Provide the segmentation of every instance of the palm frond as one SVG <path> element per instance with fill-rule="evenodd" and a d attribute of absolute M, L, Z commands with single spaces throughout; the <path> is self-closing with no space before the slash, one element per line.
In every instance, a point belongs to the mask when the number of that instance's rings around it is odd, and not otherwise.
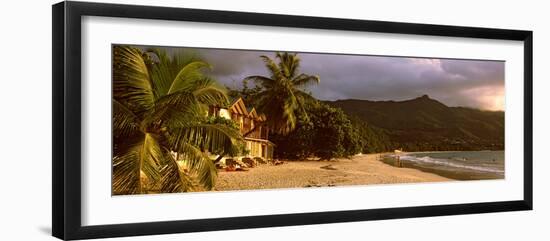
<path fill-rule="evenodd" d="M 199 103 L 211 106 L 225 106 L 228 102 L 227 93 L 227 89 L 217 84 L 216 81 L 210 78 L 203 78 L 198 80 L 194 83 L 194 87 L 193 94 Z"/>
<path fill-rule="evenodd" d="M 138 164 L 139 154 L 140 156 L 139 149 L 134 148 L 128 152 L 123 155 L 113 157 L 112 184 L 112 190 L 113 194 L 117 195 L 122 194 L 138 194 L 142 192 L 140 176 L 140 169 Z"/>
<path fill-rule="evenodd" d="M 151 88 L 150 78 L 147 66 L 142 57 L 142 54 L 140 50 L 136 48 L 127 46 L 115 46 L 113 50 L 113 98 L 115 99 L 134 113 L 139 116 L 153 106 L 155 98 L 152 87 Z"/>
<path fill-rule="evenodd" d="M 181 145 L 179 150 L 182 154 L 181 159 L 185 166 L 189 169 L 189 173 L 193 176 L 195 176 L 200 184 L 207 189 L 210 190 L 214 187 L 217 174 L 217 170 L 213 161 L 209 157 L 209 156 L 198 148 L 188 143 Z"/>
<path fill-rule="evenodd" d="M 113 193 L 118 194 L 138 194 L 144 192 L 143 184 L 141 181 L 141 172 L 145 175 L 150 183 L 155 183 L 160 179 L 159 168 L 159 163 L 163 161 L 163 154 L 158 143 L 153 136 L 145 133 L 143 141 L 136 143 L 124 153 L 115 154 L 113 158 Z"/>
<path fill-rule="evenodd" d="M 184 66 L 179 72 L 174 79 L 167 93 L 170 94 L 176 92 L 180 90 L 190 90 L 192 91 L 195 86 L 197 80 L 204 78 L 204 75 L 200 71 L 201 69 L 206 68 L 210 68 L 210 65 L 204 62 L 199 61 L 195 61 Z"/>
<path fill-rule="evenodd" d="M 200 105 L 193 94 L 181 91 L 168 95 L 164 96 L 157 100 L 155 106 L 147 112 L 143 119 L 142 124 L 142 129 L 145 129 L 147 127 L 151 129 L 160 128 L 163 124 L 163 122 L 171 121 L 171 118 L 176 115 L 181 115 L 180 113 L 188 114 L 187 120 L 191 120 L 197 116 L 201 116 L 205 115 L 206 111 L 204 107 Z"/>
<path fill-rule="evenodd" d="M 275 80 L 284 78 L 284 76 L 282 74 L 281 70 L 277 64 L 270 58 L 267 56 L 263 55 L 261 56 L 260 56 L 264 62 L 266 67 L 270 72 L 271 76 L 271 78 Z"/>
<path fill-rule="evenodd" d="M 199 148 L 202 150 L 214 153 L 228 153 L 232 151 L 234 146 L 240 141 L 242 141 L 242 136 L 239 131 L 224 125 L 218 124 L 208 124 L 198 123 L 196 124 L 188 124 L 188 126 L 173 129 L 167 138 L 171 149 L 179 153 L 183 153 L 185 145 L 190 144 Z"/>
<path fill-rule="evenodd" d="M 300 67 L 300 58 L 296 55 L 298 54 L 293 54 L 292 57 L 292 63 L 290 65 L 289 78 L 292 78 L 298 74 L 298 71 Z"/>
<path fill-rule="evenodd" d="M 112 101 L 113 110 L 113 114 L 112 118 L 113 122 L 112 124 L 113 128 L 113 136 L 116 138 L 122 138 L 130 136 L 140 131 L 140 122 L 139 117 L 132 112 L 118 101 L 114 99 Z"/>
<path fill-rule="evenodd" d="M 164 162 L 164 155 L 161 147 L 156 139 L 150 134 L 146 134 L 142 148 L 140 154 L 140 168 L 143 173 L 154 183 L 155 183 L 160 179 L 159 168 L 160 163 Z"/>
<path fill-rule="evenodd" d="M 156 99 L 160 98 L 168 93 L 168 91 L 174 80 L 175 76 L 171 59 L 167 52 L 165 50 L 156 48 L 148 48 L 146 53 L 153 54 L 158 60 L 151 68 L 150 74 L 155 95 Z"/>
<path fill-rule="evenodd" d="M 306 103 L 313 103 L 317 104 L 320 102 L 319 101 L 309 94 L 299 90 L 296 90 L 294 93 L 295 96 L 299 107 L 300 107 L 301 114 L 307 121 L 309 118 L 309 117 L 306 110 L 305 109 Z"/>
<path fill-rule="evenodd" d="M 243 79 L 246 81 L 253 81 L 256 83 L 261 85 L 264 89 L 268 89 L 272 88 L 275 84 L 276 81 L 270 78 L 262 76 L 255 75 L 253 76 L 249 76 Z"/>
<path fill-rule="evenodd" d="M 152 48 L 144 52 L 138 48 L 127 46 L 114 46 L 113 51 L 113 179 L 112 185 L 114 194 L 132 194 L 145 193 L 149 190 L 159 188 L 161 192 L 179 192 L 190 191 L 195 185 L 194 177 L 203 186 L 209 189 L 214 187 L 217 171 L 207 153 L 236 153 L 237 145 L 242 143 L 242 136 L 238 130 L 222 124 L 206 124 L 207 107 L 213 105 L 225 105 L 227 101 L 226 89 L 216 84 L 215 80 L 205 76 L 201 70 L 210 66 L 194 57 L 190 58 L 185 53 L 168 54 L 165 50 Z M 182 165 L 188 169 L 183 169 L 174 158 L 172 150 L 183 156 Z"/>
<path fill-rule="evenodd" d="M 274 131 L 280 134 L 284 134 L 288 133 L 296 127 L 298 112 L 305 113 L 302 99 L 299 94 L 303 91 L 300 88 L 312 83 L 319 83 L 319 77 L 305 74 L 298 74 L 300 63 L 300 58 L 294 53 L 278 52 L 275 57 L 279 60 L 277 64 L 267 56 L 261 56 L 265 64 L 271 75 L 270 77 L 258 76 L 250 76 L 245 78 L 245 80 L 252 80 L 261 85 L 262 90 L 254 96 L 257 104 L 257 109 L 267 116 L 266 124 Z"/>
<path fill-rule="evenodd" d="M 279 60 L 279 68 L 287 79 L 289 79 L 293 78 L 296 74 L 298 69 L 299 69 L 300 61 L 296 54 L 291 54 L 286 52 L 282 53 L 278 52 L 276 56 Z"/>
<path fill-rule="evenodd" d="M 179 111 L 174 111 L 166 112 L 165 116 L 168 118 L 163 119 L 162 127 L 168 130 L 172 130 L 202 123 L 205 123 L 206 119 L 206 114 L 207 110 L 204 106 L 200 105 L 189 105 L 182 109 L 177 110 Z"/>
<path fill-rule="evenodd" d="M 295 129 L 297 120 L 295 110 L 301 107 L 297 101 L 297 100 L 293 93 L 292 94 L 292 95 L 285 99 L 283 109 L 283 121 L 281 126 L 280 127 L 279 132 L 283 134 L 288 134 L 291 130 Z"/>
<path fill-rule="evenodd" d="M 320 79 L 319 76 L 313 75 L 299 74 L 301 75 L 299 75 L 291 81 L 295 87 L 302 87 L 313 83 L 318 84 L 320 83 Z"/>
<path fill-rule="evenodd" d="M 174 92 L 177 91 L 178 85 L 186 85 L 182 82 L 194 81 L 196 79 L 201 78 L 202 74 L 199 70 L 202 68 L 211 68 L 208 64 L 199 60 L 195 55 L 191 54 L 192 51 L 187 50 L 183 51 L 177 51 L 170 55 L 164 49 L 154 48 L 147 49 L 147 53 L 155 56 L 158 61 L 151 67 L 151 77 L 157 99 Z"/>
<path fill-rule="evenodd" d="M 174 93 L 164 96 L 157 101 L 155 106 L 148 112 L 143 121 L 143 125 L 148 126 L 154 125 L 156 122 L 159 128 L 162 121 L 164 126 L 173 126 L 175 125 L 166 123 L 176 123 L 187 122 L 194 123 L 201 120 L 201 117 L 205 117 L 207 112 L 207 107 L 212 105 L 221 106 L 225 105 L 228 101 L 225 88 L 216 85 L 214 80 L 208 78 L 204 78 L 196 81 L 193 88 L 193 92 L 187 92 L 187 90 L 180 90 Z"/>
<path fill-rule="evenodd" d="M 185 174 L 181 170 L 173 156 L 165 151 L 165 158 L 166 162 L 163 166 L 160 171 L 161 174 L 160 191 L 165 193 L 186 192 L 193 190 L 193 182 L 189 175 Z"/>

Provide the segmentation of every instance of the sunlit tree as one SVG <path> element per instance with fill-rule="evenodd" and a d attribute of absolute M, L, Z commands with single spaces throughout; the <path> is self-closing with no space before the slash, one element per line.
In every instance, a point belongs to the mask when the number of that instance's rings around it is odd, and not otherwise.
<path fill-rule="evenodd" d="M 241 141 L 242 137 L 236 129 L 225 125 L 206 121 L 207 108 L 211 105 L 227 105 L 226 89 L 218 86 L 214 80 L 204 75 L 201 70 L 210 66 L 206 63 L 195 59 L 183 53 L 169 54 L 159 49 L 149 49 L 145 50 L 128 46 L 114 46 L 113 51 L 113 97 L 112 101 L 113 113 L 113 194 L 132 194 L 145 193 L 153 188 L 161 192 L 181 192 L 188 191 L 198 185 L 209 190 L 214 186 L 217 174 L 215 166 L 207 153 L 231 153 Z M 143 183 L 142 178 L 148 181 Z"/>
<path fill-rule="evenodd" d="M 273 59 L 266 56 L 261 56 L 269 72 L 269 76 L 262 76 L 256 75 L 245 78 L 246 81 L 251 80 L 256 82 L 262 88 L 254 97 L 255 105 L 259 112 L 265 114 L 267 118 L 265 124 L 269 126 L 274 132 L 281 134 L 287 134 L 296 128 L 298 112 L 306 113 L 303 110 L 303 100 L 306 98 L 312 98 L 302 89 L 306 86 L 313 83 L 319 83 L 319 78 L 318 76 L 299 73 L 300 61 L 299 57 L 295 54 L 285 53 L 276 53 L 277 64 Z"/>

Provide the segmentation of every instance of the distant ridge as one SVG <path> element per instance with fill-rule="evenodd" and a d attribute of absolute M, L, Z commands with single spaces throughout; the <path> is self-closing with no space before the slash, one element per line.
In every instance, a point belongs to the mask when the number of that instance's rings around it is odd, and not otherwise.
<path fill-rule="evenodd" d="M 413 99 L 401 101 L 375 101 L 351 99 L 323 102 L 341 109 L 351 118 L 355 125 L 369 129 L 363 132 L 375 132 L 376 136 L 371 137 L 372 141 L 380 141 L 374 139 L 381 139 L 385 140 L 376 151 L 380 149 L 403 148 L 407 151 L 432 150 L 502 150 L 504 146 L 504 111 L 485 111 L 463 107 L 449 107 L 425 94 Z"/>

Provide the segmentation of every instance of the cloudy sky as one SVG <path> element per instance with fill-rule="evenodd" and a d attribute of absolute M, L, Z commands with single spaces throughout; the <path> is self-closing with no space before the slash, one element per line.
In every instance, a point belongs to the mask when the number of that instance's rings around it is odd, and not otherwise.
<path fill-rule="evenodd" d="M 299 53 L 301 64 L 300 72 L 320 76 L 320 84 L 307 87 L 316 98 L 323 100 L 354 99 L 373 100 L 405 100 L 421 96 L 425 94 L 449 106 L 463 106 L 489 110 L 504 110 L 504 61 L 485 61 L 417 58 L 329 54 Z M 210 74 L 217 78 L 223 84 L 233 88 L 240 87 L 243 78 L 252 75 L 267 75 L 268 73 L 259 55 L 267 55 L 273 59 L 275 52 L 210 49 L 192 49 L 214 67 Z"/>

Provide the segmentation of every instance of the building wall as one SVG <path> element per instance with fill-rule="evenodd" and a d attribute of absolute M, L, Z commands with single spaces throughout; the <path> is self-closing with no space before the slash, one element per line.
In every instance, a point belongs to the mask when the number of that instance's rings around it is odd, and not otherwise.
<path fill-rule="evenodd" d="M 261 157 L 265 159 L 272 159 L 273 155 L 273 146 L 269 145 L 265 142 L 252 140 L 245 140 L 245 144 L 246 148 L 250 152 L 245 157 Z M 248 118 L 243 116 L 236 113 L 231 113 L 230 109 L 220 108 L 215 114 L 219 116 L 227 119 L 231 119 L 236 122 L 239 126 L 243 134 L 247 132 L 254 127 L 254 120 Z M 248 137 L 262 139 L 267 139 L 267 129 L 263 128 L 258 128 L 254 133 L 250 133 Z M 235 157 L 233 158 L 239 159 L 245 156 Z M 231 157 L 221 159 L 224 163 L 226 159 Z"/>
<path fill-rule="evenodd" d="M 231 115 L 227 109 L 220 109 L 219 114 L 219 116 L 227 119 L 231 119 Z"/>
<path fill-rule="evenodd" d="M 246 156 L 251 157 L 261 157 L 265 159 L 272 159 L 273 155 L 273 146 L 270 145 L 264 142 L 251 140 L 246 140 L 246 143 L 247 149 L 251 152 Z"/>

